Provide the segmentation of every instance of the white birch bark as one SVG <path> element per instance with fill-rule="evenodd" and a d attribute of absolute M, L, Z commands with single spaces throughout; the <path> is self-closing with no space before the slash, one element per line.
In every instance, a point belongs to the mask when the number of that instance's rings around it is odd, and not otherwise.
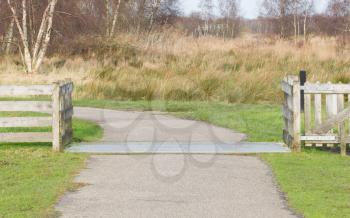
<path fill-rule="evenodd" d="M 17 13 L 16 9 L 13 6 L 11 0 L 7 0 L 9 6 L 15 20 L 16 25 L 20 35 L 21 40 L 23 45 L 24 55 L 23 54 L 24 63 L 26 67 L 26 71 L 28 72 L 32 72 L 32 58 L 30 54 L 30 50 L 29 48 L 27 35 L 25 35 L 25 33 L 22 27 L 26 25 L 21 26 Z M 25 0 L 22 0 L 22 7 L 27 5 Z M 21 16 L 25 17 L 26 15 L 26 13 L 25 13 Z M 23 17 L 22 21 L 25 20 Z"/>
<path fill-rule="evenodd" d="M 23 44 L 25 44 L 26 49 L 24 49 L 24 57 L 26 62 L 27 68 L 27 69 L 30 73 L 33 69 L 32 68 L 33 66 L 32 61 L 32 57 L 30 51 L 28 36 L 27 17 L 27 0 L 22 0 L 22 23 L 23 39 Z"/>
<path fill-rule="evenodd" d="M 34 71 L 37 72 L 43 60 L 47 50 L 51 37 L 51 33 L 52 29 L 53 19 L 55 8 L 56 5 L 58 0 L 51 0 L 50 4 L 49 5 L 49 12 L 47 18 L 47 23 L 46 27 L 45 36 L 43 39 L 43 41 L 41 49 L 39 52 L 37 59 L 35 61 L 35 66 Z M 44 17 L 43 19 L 45 19 Z"/>
<path fill-rule="evenodd" d="M 106 36 L 110 37 L 108 36 L 110 36 L 110 17 L 111 7 L 110 0 L 105 0 L 105 4 L 106 16 Z"/>
<path fill-rule="evenodd" d="M 43 37 L 44 33 L 47 23 L 47 15 L 49 8 L 50 7 L 47 7 L 44 12 L 43 17 L 39 30 L 36 41 L 34 46 L 33 55 L 33 56 L 35 60 L 38 54 Z"/>
<path fill-rule="evenodd" d="M 149 34 L 151 32 L 153 28 L 154 22 L 155 17 L 158 12 L 160 6 L 161 0 L 153 0 L 152 9 L 150 20 L 148 31 Z"/>
<path fill-rule="evenodd" d="M 109 35 L 111 37 L 113 37 L 115 33 L 116 24 L 118 19 L 119 13 L 121 2 L 121 0 L 116 0 L 116 4 L 114 10 L 113 16 L 113 20 L 111 25 L 111 29 Z"/>
<path fill-rule="evenodd" d="M 30 45 L 28 40 L 29 34 L 34 38 L 35 29 L 30 29 L 30 34 L 28 31 L 27 16 L 27 0 L 22 0 L 22 26 L 19 20 L 20 20 L 15 7 L 12 4 L 12 0 L 7 0 L 7 2 L 13 15 L 13 18 L 17 27 L 22 43 L 23 48 L 23 52 L 20 51 L 23 56 L 23 61 L 25 66 L 28 73 L 38 72 L 39 68 L 42 63 L 46 53 L 51 37 L 51 33 L 55 8 L 58 0 L 50 0 L 46 9 L 43 15 L 41 24 L 34 44 L 34 48 Z"/>
<path fill-rule="evenodd" d="M 14 24 L 15 22 L 13 18 L 12 18 L 7 31 L 5 37 L 5 42 L 3 48 L 3 52 L 4 50 L 5 54 L 9 54 L 11 47 L 13 39 L 13 34 Z"/>
<path fill-rule="evenodd" d="M 304 33 L 304 43 L 308 42 L 307 41 L 307 25 L 308 11 L 306 11 L 305 14 L 304 18 L 303 27 L 304 31 L 303 29 Z"/>

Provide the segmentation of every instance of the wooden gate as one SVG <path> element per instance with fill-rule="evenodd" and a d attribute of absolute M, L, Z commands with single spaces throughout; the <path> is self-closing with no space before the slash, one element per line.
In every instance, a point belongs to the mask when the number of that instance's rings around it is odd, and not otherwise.
<path fill-rule="evenodd" d="M 302 141 L 307 146 L 315 146 L 320 147 L 325 146 L 332 147 L 340 145 L 342 155 L 346 155 L 346 147 L 350 140 L 350 132 L 349 128 L 350 118 L 350 84 L 335 84 L 329 83 L 325 84 L 317 83 L 306 83 L 300 86 L 300 81 L 298 77 L 294 76 L 288 76 L 282 80 L 282 89 L 285 95 L 285 100 L 283 108 L 283 115 L 285 122 L 283 137 L 285 143 L 295 151 L 301 151 Z M 304 113 L 301 112 L 301 106 L 304 106 Z M 300 105 L 303 101 L 304 105 Z"/>

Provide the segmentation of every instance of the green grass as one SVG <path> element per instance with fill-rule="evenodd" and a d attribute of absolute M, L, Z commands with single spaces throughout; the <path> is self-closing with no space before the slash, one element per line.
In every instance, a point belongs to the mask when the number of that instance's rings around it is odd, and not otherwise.
<path fill-rule="evenodd" d="M 338 154 L 316 150 L 311 150 L 304 150 L 304 152 L 299 154 L 270 154 L 262 155 L 262 159 L 266 161 L 272 168 L 275 174 L 277 180 L 282 190 L 286 195 L 289 204 L 294 210 L 308 218 L 329 218 L 350 217 L 350 158 L 343 158 Z"/>
<path fill-rule="evenodd" d="M 88 155 L 65 153 L 52 153 L 51 143 L 25 143 L 23 144 L 0 144 L 0 217 L 42 217 L 55 216 L 55 212 L 53 206 L 57 200 L 65 191 L 74 189 L 79 184 L 73 184 L 72 180 L 75 174 L 84 166 Z M 97 124 L 83 120 L 73 119 L 74 141 L 95 141 L 102 137 L 102 130 Z M 39 131 L 47 131 L 51 128 L 1 128 L 0 132 Z M 7 113 L 1 112 L 0 116 L 14 117 L 19 116 L 48 116 L 44 114 L 32 113 Z"/>
<path fill-rule="evenodd" d="M 83 167 L 87 156 L 74 154 L 60 153 L 52 153 L 50 144 L 24 144 L 20 145 L 0 145 L 0 217 L 44 217 L 54 214 L 53 206 L 57 200 L 66 190 L 74 187 L 72 180 L 73 176 Z"/>
<path fill-rule="evenodd" d="M 214 102 L 192 102 L 170 101 L 123 101 L 101 100 L 79 100 L 74 102 L 76 106 L 83 106 L 114 109 L 131 110 L 145 110 L 166 111 L 178 117 L 189 119 L 193 119 L 212 123 L 219 126 L 228 128 L 248 134 L 248 141 L 265 141 L 267 142 L 281 141 L 282 124 L 283 126 L 281 110 L 279 105 L 271 105 L 263 104 L 259 105 L 241 104 L 230 104 Z"/>
<path fill-rule="evenodd" d="M 103 131 L 101 127 L 97 124 L 93 122 L 84 120 L 77 119 L 73 119 L 73 128 L 74 134 L 73 141 L 76 142 L 90 142 L 97 141 L 102 138 L 103 134 Z"/>

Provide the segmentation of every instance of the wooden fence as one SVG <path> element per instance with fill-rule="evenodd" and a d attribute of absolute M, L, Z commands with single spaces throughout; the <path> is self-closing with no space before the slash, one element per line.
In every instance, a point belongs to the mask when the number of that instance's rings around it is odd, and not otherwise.
<path fill-rule="evenodd" d="M 301 116 L 300 112 L 301 106 L 300 101 L 301 103 L 301 98 L 300 85 L 299 78 L 295 76 L 287 76 L 282 82 L 282 89 L 284 93 L 284 98 L 285 100 L 283 106 L 283 111 L 284 123 L 285 123 L 283 131 L 283 138 L 285 143 L 291 148 L 295 151 L 301 151 L 300 140 Z"/>
<path fill-rule="evenodd" d="M 350 130 L 349 126 L 350 114 L 350 84 L 335 84 L 329 83 L 325 84 L 317 83 L 306 83 L 300 86 L 300 81 L 298 77 L 294 76 L 287 76 L 282 82 L 282 89 L 285 95 L 285 102 L 283 108 L 283 114 L 285 122 L 284 135 L 284 142 L 295 151 L 301 151 L 301 142 L 304 142 L 305 146 L 313 146 L 320 147 L 325 146 L 332 147 L 340 145 L 342 155 L 346 155 L 346 147 L 350 140 Z M 301 125 L 301 108 L 304 108 L 304 116 L 303 129 Z M 302 106 L 300 102 L 305 103 Z"/>
<path fill-rule="evenodd" d="M 11 98 L 41 96 L 52 96 L 52 102 L 40 101 L 0 101 L 0 111 L 5 112 L 36 112 L 51 113 L 52 116 L 48 117 L 0 117 L 0 127 L 3 128 L 31 127 L 52 127 L 52 132 L 9 133 L 0 133 L 0 142 L 7 143 L 41 142 L 53 142 L 53 151 L 63 151 L 64 147 L 72 141 L 73 135 L 72 123 L 73 109 L 72 101 L 73 83 L 69 80 L 56 82 L 52 85 L 15 86 L 0 86 L 0 97 Z"/>

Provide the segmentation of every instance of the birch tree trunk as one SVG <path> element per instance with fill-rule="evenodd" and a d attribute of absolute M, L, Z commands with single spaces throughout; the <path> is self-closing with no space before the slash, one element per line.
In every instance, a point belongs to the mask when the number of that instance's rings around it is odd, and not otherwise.
<path fill-rule="evenodd" d="M 295 46 L 297 43 L 297 26 L 296 21 L 297 23 L 296 18 L 296 14 L 294 14 L 294 19 L 293 23 L 294 31 L 294 40 Z"/>
<path fill-rule="evenodd" d="M 308 42 L 307 41 L 307 22 L 308 14 L 306 11 L 305 13 L 303 25 L 303 30 L 304 28 L 303 32 L 304 30 L 304 43 Z"/>
<path fill-rule="evenodd" d="M 152 31 L 154 23 L 154 18 L 155 20 L 156 15 L 158 12 L 160 5 L 161 0 L 153 0 L 152 9 L 151 18 L 150 16 L 150 21 L 148 31 L 149 34 Z"/>
<path fill-rule="evenodd" d="M 297 0 L 294 0 L 294 6 L 293 4 L 294 10 L 294 15 L 293 13 L 294 22 L 293 20 L 294 32 L 294 42 L 296 46 L 297 44 L 297 30 L 298 32 L 297 27 L 298 29 L 297 24 L 297 19 L 298 13 L 297 6 L 298 8 L 297 4 Z"/>
<path fill-rule="evenodd" d="M 112 10 L 111 11 L 111 7 L 110 0 L 105 0 L 105 4 L 106 16 L 106 36 L 109 37 L 110 33 L 110 14 Z"/>
<path fill-rule="evenodd" d="M 115 0 L 117 1 L 114 9 L 113 18 L 112 25 L 111 23 L 111 28 L 109 36 L 112 37 L 114 36 L 115 32 L 116 25 L 119 15 L 120 10 L 121 0 Z"/>
<path fill-rule="evenodd" d="M 9 54 L 11 50 L 11 46 L 13 41 L 13 34 L 14 24 L 15 22 L 13 18 L 12 18 L 5 36 L 5 41 L 3 47 L 3 52 L 4 50 L 5 54 Z"/>
<path fill-rule="evenodd" d="M 137 26 L 137 27 L 136 31 L 138 35 L 140 33 L 142 22 L 144 18 L 145 10 L 145 8 L 146 0 L 140 0 L 138 10 Z"/>
<path fill-rule="evenodd" d="M 40 65 L 41 65 L 46 54 L 47 50 L 51 37 L 52 27 L 53 23 L 53 19 L 55 8 L 56 5 L 58 0 L 51 0 L 51 2 L 49 4 L 49 11 L 48 16 L 47 16 L 44 18 L 43 19 L 47 20 L 46 28 L 44 36 L 42 45 L 38 56 L 35 56 L 35 66 L 34 70 L 36 73 L 39 69 Z"/>
<path fill-rule="evenodd" d="M 282 38 L 285 38 L 285 28 L 286 12 L 286 0 L 281 0 L 280 2 L 279 0 L 280 7 L 279 5 L 280 11 L 280 30 L 281 34 L 280 32 Z"/>
<path fill-rule="evenodd" d="M 36 37 L 35 43 L 29 43 L 29 38 L 34 41 L 36 31 L 32 24 L 30 27 L 32 27 L 28 29 L 28 9 L 27 0 L 22 0 L 22 6 L 21 4 L 22 14 L 17 14 L 17 8 L 13 5 L 11 0 L 6 0 L 12 13 L 14 21 L 17 27 L 19 33 L 22 46 L 20 49 L 20 53 L 23 54 L 23 60 L 26 70 L 26 72 L 31 73 L 38 72 L 41 65 L 46 54 L 47 49 L 51 38 L 51 34 L 55 9 L 58 0 L 50 0 L 47 7 L 44 12 L 42 17 L 42 21 Z M 20 22 L 20 15 L 22 16 L 22 22 Z M 32 16 L 34 13 L 32 10 Z M 30 8 L 33 9 L 33 7 Z"/>
<path fill-rule="evenodd" d="M 105 0 L 106 20 L 106 36 L 108 37 L 112 37 L 115 35 L 116 25 L 119 17 L 121 2 L 122 4 L 122 0 Z"/>
<path fill-rule="evenodd" d="M 297 33 L 297 37 L 299 40 L 300 34 L 300 19 L 298 18 L 300 18 L 298 14 L 297 17 L 297 31 L 298 29 Z"/>

